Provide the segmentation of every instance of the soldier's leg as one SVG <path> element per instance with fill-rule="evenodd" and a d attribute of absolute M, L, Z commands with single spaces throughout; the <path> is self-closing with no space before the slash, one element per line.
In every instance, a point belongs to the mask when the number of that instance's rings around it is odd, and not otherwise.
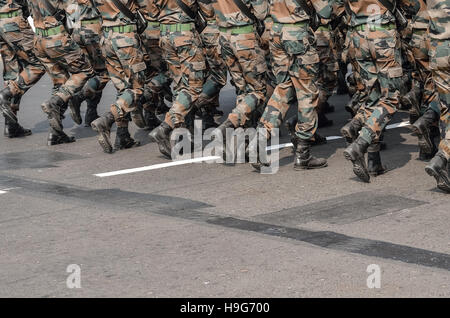
<path fill-rule="evenodd" d="M 450 41 L 445 41 L 439 42 L 437 41 L 432 44 L 430 57 L 431 55 L 430 65 L 433 72 L 433 78 L 439 97 L 441 120 L 445 127 L 445 135 L 439 145 L 439 151 L 429 164 L 425 169 L 428 174 L 436 179 L 438 188 L 450 194 L 449 161 L 450 163 L 450 48 Z"/>
<path fill-rule="evenodd" d="M 353 169 L 355 174 L 364 181 L 369 182 L 370 178 L 364 157 L 368 149 L 370 144 L 379 142 L 381 133 L 396 111 L 398 104 L 399 91 L 401 84 L 402 71 L 400 54 L 396 34 L 396 30 L 383 30 L 381 31 L 364 31 L 353 32 L 352 36 L 355 46 L 360 48 L 357 52 L 356 56 L 366 88 L 369 92 L 365 107 L 370 114 L 366 120 L 358 138 L 344 151 L 345 158 L 353 162 Z M 376 167 L 382 167 L 379 163 Z"/>
<path fill-rule="evenodd" d="M 65 142 L 71 142 L 75 141 L 64 133 L 61 118 L 63 112 L 67 107 L 69 100 L 81 91 L 88 79 L 94 76 L 94 72 L 88 60 L 79 47 L 64 31 L 60 33 L 52 36 L 46 37 L 37 36 L 35 39 L 35 46 L 36 54 L 43 64 L 56 64 L 67 72 L 70 76 L 57 90 L 48 101 L 44 102 L 42 106 L 44 110 L 49 116 L 50 122 L 52 127 L 56 133 L 48 144 L 55 144 Z"/>
<path fill-rule="evenodd" d="M 228 120 L 232 123 L 234 127 L 243 127 L 251 118 L 252 112 L 259 106 L 264 104 L 266 96 L 266 76 L 267 66 L 265 60 L 264 53 L 260 47 L 256 34 L 252 32 L 253 33 L 235 35 L 231 34 L 229 38 L 229 48 L 231 48 L 231 55 L 235 57 L 231 59 L 225 56 L 223 56 L 231 75 L 232 71 L 235 84 L 240 72 L 242 77 L 241 82 L 241 87 L 243 83 L 241 90 L 240 95 L 236 102 L 236 106 L 228 116 Z M 225 37 L 220 38 L 225 40 Z"/>
<path fill-rule="evenodd" d="M 201 42 L 198 33 L 194 30 L 190 31 L 172 32 L 169 31 L 161 33 L 161 46 L 164 53 L 164 57 L 168 64 L 170 74 L 173 81 L 174 100 L 172 106 L 166 115 L 164 122 L 150 133 L 151 138 L 156 141 L 162 154 L 171 159 L 170 133 L 174 129 L 184 125 L 186 115 L 190 112 L 194 104 L 201 93 L 204 80 L 204 75 L 206 67 L 206 63 L 201 46 Z"/>
<path fill-rule="evenodd" d="M 104 39 L 102 43 L 103 53 L 106 59 L 106 65 L 109 76 L 117 91 L 117 96 L 116 100 L 111 106 L 110 112 L 95 120 L 92 124 L 93 129 L 99 132 L 99 142 L 105 152 L 110 153 L 113 151 L 112 144 L 109 136 L 113 118 L 118 127 L 117 134 L 117 149 L 125 149 L 140 145 L 139 143 L 132 139 L 128 131 L 129 117 L 129 113 L 136 109 L 137 102 L 139 101 L 143 93 L 143 88 L 145 81 L 145 75 L 146 65 L 144 59 L 144 53 L 141 46 L 141 42 L 136 33 L 122 33 L 110 31 L 104 33 Z"/>

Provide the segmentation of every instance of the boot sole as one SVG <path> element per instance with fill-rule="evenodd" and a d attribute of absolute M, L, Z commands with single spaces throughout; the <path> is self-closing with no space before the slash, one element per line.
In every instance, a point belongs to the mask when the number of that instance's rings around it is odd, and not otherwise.
<path fill-rule="evenodd" d="M 414 136 L 415 134 L 418 138 L 418 143 L 419 147 L 423 153 L 431 154 L 433 150 L 433 145 L 429 134 L 428 131 L 423 131 L 419 128 L 416 126 L 412 125 L 411 128 Z"/>
<path fill-rule="evenodd" d="M 298 171 L 309 170 L 319 169 L 323 168 L 328 167 L 328 163 L 326 163 L 323 165 L 314 167 L 304 166 L 295 166 L 294 164 L 294 170 Z"/>
<path fill-rule="evenodd" d="M 107 132 L 104 131 L 101 127 L 97 127 L 93 122 L 91 125 L 91 128 L 99 134 L 98 139 L 98 141 L 100 145 L 104 152 L 110 154 L 113 152 L 113 148 L 111 143 L 110 141 L 110 137 L 109 137 Z"/>
<path fill-rule="evenodd" d="M 450 181 L 447 176 L 440 171 L 441 170 L 438 171 L 427 166 L 426 168 L 425 166 L 425 172 L 426 170 L 427 174 L 435 178 L 437 185 L 437 187 L 441 190 L 445 192 L 450 193 Z"/>
<path fill-rule="evenodd" d="M 344 152 L 344 158 L 352 162 L 353 166 L 353 171 L 356 176 L 363 181 L 367 183 L 371 182 L 370 181 L 370 176 L 365 166 L 360 164 L 358 160 L 355 158 L 349 153 L 345 151 Z"/>
<path fill-rule="evenodd" d="M 16 138 L 20 138 L 32 135 L 32 132 L 31 131 L 23 134 L 17 135 L 8 135 L 7 137 L 11 139 Z"/>
<path fill-rule="evenodd" d="M 48 141 L 47 145 L 49 146 L 53 146 L 63 144 L 72 143 L 76 141 L 75 138 L 71 137 L 68 137 L 71 139 L 65 140 L 49 141 Z"/>

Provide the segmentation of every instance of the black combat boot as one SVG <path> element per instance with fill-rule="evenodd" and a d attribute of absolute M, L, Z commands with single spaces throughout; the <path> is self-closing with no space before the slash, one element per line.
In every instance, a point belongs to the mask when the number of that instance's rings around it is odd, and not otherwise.
<path fill-rule="evenodd" d="M 66 143 L 71 143 L 75 142 L 75 138 L 71 136 L 69 136 L 62 131 L 58 131 L 51 127 L 50 126 L 47 142 L 48 146 L 51 146 Z"/>
<path fill-rule="evenodd" d="M 345 105 L 345 110 L 350 113 L 351 117 L 353 118 L 357 113 L 361 105 L 359 104 L 361 94 L 360 92 L 356 92 L 352 97 L 346 106 Z"/>
<path fill-rule="evenodd" d="M 5 126 L 4 133 L 5 137 L 12 138 L 16 138 L 28 136 L 32 134 L 31 130 L 23 128 L 22 126 L 17 123 L 14 123 L 5 118 Z"/>
<path fill-rule="evenodd" d="M 311 142 L 303 139 L 299 139 L 295 153 L 295 157 L 294 170 L 317 169 L 327 167 L 327 160 L 323 158 L 317 158 L 311 155 Z"/>
<path fill-rule="evenodd" d="M 298 138 L 295 134 L 296 125 L 298 120 L 296 115 L 291 117 L 285 121 L 285 126 L 290 134 L 291 138 L 291 142 L 293 145 L 293 151 L 294 153 L 297 147 Z"/>
<path fill-rule="evenodd" d="M 270 162 L 269 162 L 266 149 L 260 149 L 259 145 L 266 145 L 270 139 L 271 135 L 268 135 L 267 130 L 261 125 L 263 124 L 258 123 L 257 130 L 257 134 L 251 139 L 246 148 L 246 159 L 250 162 L 252 166 L 255 170 L 260 171 L 263 166 L 270 166 Z M 258 133 L 262 128 L 264 133 Z M 256 154 L 256 161 L 255 159 Z"/>
<path fill-rule="evenodd" d="M 345 149 L 344 153 L 344 157 L 348 160 L 352 161 L 353 165 L 353 171 L 357 177 L 359 177 L 362 181 L 366 182 L 370 182 L 370 176 L 366 165 L 365 154 L 370 144 L 361 137 L 358 137 L 352 144 Z"/>
<path fill-rule="evenodd" d="M 171 133 L 173 129 L 165 122 L 162 122 L 159 126 L 152 130 L 152 131 L 149 135 L 152 140 L 158 144 L 160 152 L 165 156 L 170 159 L 172 158 L 171 154 L 172 150 L 170 138 Z"/>
<path fill-rule="evenodd" d="M 5 87 L 4 89 L 0 90 L 0 111 L 2 111 L 5 118 L 8 118 L 10 122 L 18 123 L 17 117 L 13 110 L 11 108 L 11 104 L 12 94 L 9 88 L 10 87 Z"/>
<path fill-rule="evenodd" d="M 445 192 L 450 193 L 450 181 L 449 176 L 448 161 L 444 155 L 440 150 L 436 155 L 425 168 L 425 172 L 436 179 L 437 185 L 438 188 Z"/>
<path fill-rule="evenodd" d="M 128 127 L 119 127 L 117 128 L 117 132 L 116 139 L 117 141 L 115 146 L 117 151 L 118 150 L 127 149 L 140 146 L 140 142 L 136 141 L 133 139 L 131 137 L 128 130 Z"/>
<path fill-rule="evenodd" d="M 435 146 L 430 133 L 431 126 L 435 124 L 439 119 L 439 115 L 431 109 L 429 109 L 410 127 L 416 136 L 417 134 L 419 147 L 422 152 L 430 154 L 434 152 Z"/>
<path fill-rule="evenodd" d="M 110 138 L 111 127 L 115 121 L 113 114 L 110 112 L 108 112 L 103 115 L 97 119 L 92 122 L 91 126 L 94 131 L 98 132 L 98 141 L 100 145 L 105 153 L 112 153 L 113 149 Z"/>
<path fill-rule="evenodd" d="M 316 132 L 314 135 L 314 139 L 311 144 L 312 146 L 316 146 L 320 145 L 327 144 L 327 140 L 326 137 L 323 136 Z"/>
<path fill-rule="evenodd" d="M 50 126 L 57 132 L 63 132 L 63 128 L 62 123 L 63 115 L 67 105 L 60 97 L 56 95 L 52 95 L 50 99 L 44 102 L 41 106 L 42 110 L 47 114 Z"/>
<path fill-rule="evenodd" d="M 355 118 L 353 118 L 344 126 L 340 130 L 342 135 L 345 139 L 348 145 L 349 145 L 353 142 L 358 138 L 359 133 L 363 126 L 361 122 Z"/>
<path fill-rule="evenodd" d="M 226 161 L 227 144 L 226 140 L 227 136 L 227 132 L 226 134 L 227 129 L 232 128 L 230 129 L 235 129 L 235 128 L 232 122 L 228 119 L 226 120 L 214 130 L 215 133 L 212 138 L 215 139 L 217 134 L 219 130 L 220 131 L 222 139 L 223 145 L 223 151 L 222 156 L 225 161 Z"/>
<path fill-rule="evenodd" d="M 144 118 L 146 127 L 143 129 L 148 130 L 152 130 L 157 127 L 160 123 L 160 122 L 156 116 L 154 111 L 149 109 L 144 109 Z"/>
<path fill-rule="evenodd" d="M 146 126 L 145 120 L 144 118 L 143 109 L 141 106 L 137 106 L 135 110 L 131 112 L 130 111 L 131 118 L 134 124 L 139 128 L 144 129 Z"/>
<path fill-rule="evenodd" d="M 68 105 L 71 117 L 76 124 L 79 125 L 82 123 L 81 110 L 80 112 L 81 105 L 85 98 L 83 94 L 79 93 L 71 98 L 68 102 Z"/>
<path fill-rule="evenodd" d="M 85 116 L 85 127 L 90 127 L 93 121 L 99 118 L 97 111 L 97 107 L 101 99 L 102 95 L 103 94 L 99 93 L 92 99 L 86 99 L 87 107 L 86 113 Z"/>
<path fill-rule="evenodd" d="M 367 162 L 368 171 L 370 175 L 375 177 L 379 175 L 384 174 L 387 170 L 382 164 L 381 160 L 380 153 L 379 151 L 373 152 L 369 151 L 368 154 L 368 164 Z"/>
<path fill-rule="evenodd" d="M 318 126 L 319 128 L 323 128 L 328 127 L 333 125 L 333 120 L 329 120 L 326 116 L 324 112 L 321 109 L 318 113 Z"/>

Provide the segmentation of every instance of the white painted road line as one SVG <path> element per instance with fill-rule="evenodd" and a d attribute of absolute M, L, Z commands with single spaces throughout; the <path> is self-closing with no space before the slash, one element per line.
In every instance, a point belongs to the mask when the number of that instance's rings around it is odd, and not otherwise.
<path fill-rule="evenodd" d="M 216 160 L 222 158 L 218 156 L 210 156 L 208 157 L 203 157 L 191 159 L 177 161 L 136 168 L 122 170 L 103 173 L 97 174 L 93 175 L 101 178 L 133 173 L 145 171 L 153 170 L 182 165 L 201 162 L 211 161 Z M 281 149 L 291 147 L 294 145 L 291 143 L 286 143 L 277 145 L 269 146 L 265 149 L 270 150 Z M 399 123 L 393 124 L 386 126 L 387 130 L 404 127 L 410 125 L 410 122 L 401 122 Z M 338 136 L 330 136 L 326 137 L 327 141 L 342 139 L 344 137 Z"/>
<path fill-rule="evenodd" d="M 2 194 L 6 194 L 8 192 L 0 190 L 0 196 Z"/>
<path fill-rule="evenodd" d="M 107 177 L 120 175 L 133 173 L 138 172 L 153 170 L 169 167 L 182 165 L 199 162 L 210 161 L 222 158 L 218 156 L 209 156 L 207 157 L 203 157 L 191 159 L 176 161 L 165 163 L 142 167 L 138 168 L 128 169 L 110 172 L 105 173 L 95 174 L 95 176 L 100 177 Z"/>

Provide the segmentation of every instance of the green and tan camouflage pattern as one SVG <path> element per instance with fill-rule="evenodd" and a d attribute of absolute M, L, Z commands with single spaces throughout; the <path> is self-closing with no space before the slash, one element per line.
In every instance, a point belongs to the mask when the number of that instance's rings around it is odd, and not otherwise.
<path fill-rule="evenodd" d="M 317 84 L 319 69 L 319 56 L 315 47 L 315 39 L 311 29 L 306 26 L 301 27 L 295 26 L 285 26 L 275 23 L 272 28 L 271 36 L 270 49 L 274 60 L 273 71 L 276 77 L 277 85 L 268 103 L 260 121 L 270 134 L 274 128 L 279 128 L 291 104 L 297 101 L 298 111 L 298 122 L 296 128 L 296 135 L 303 140 L 313 140 L 318 125 L 317 118 L 317 110 L 319 94 L 319 90 Z"/>
<path fill-rule="evenodd" d="M 306 21 L 310 19 L 309 15 L 305 12 L 301 6 L 299 6 L 297 1 L 293 0 L 270 0 L 270 14 L 274 22 L 281 23 L 296 23 Z M 312 5 L 321 18 L 326 19 L 330 19 L 333 8 L 332 5 L 334 1 L 318 0 L 307 0 L 308 4 Z"/>
<path fill-rule="evenodd" d="M 364 31 L 354 31 L 350 34 L 351 38 L 351 46 L 354 51 L 357 69 L 356 70 L 363 81 L 367 96 L 363 104 L 355 117 L 365 124 L 360 134 L 368 143 L 378 142 L 382 131 L 395 113 L 398 107 L 400 90 L 402 83 L 403 70 L 400 49 L 400 41 L 396 30 L 387 30 L 373 31 L 367 29 Z"/>
<path fill-rule="evenodd" d="M 228 27 L 243 26 L 248 25 L 253 23 L 247 16 L 243 14 L 236 4 L 231 0 L 212 0 L 216 16 L 217 22 L 220 27 Z M 259 20 L 264 21 L 269 13 L 269 0 L 241 0 Z"/>
<path fill-rule="evenodd" d="M 55 87 L 59 88 L 53 93 L 57 95 L 65 102 L 68 102 L 69 99 L 80 92 L 88 80 L 95 75 L 93 68 L 79 46 L 71 38 L 62 26 L 60 22 L 56 20 L 46 6 L 40 1 L 29 1 L 30 11 L 34 19 L 35 27 L 44 29 L 51 27 L 61 27 L 60 33 L 54 35 L 46 36 L 36 35 L 34 38 L 34 51 L 36 56 L 44 66 L 51 78 Z M 62 1 L 50 0 L 54 7 L 64 9 L 65 11 L 68 1 Z"/>
<path fill-rule="evenodd" d="M 429 33 L 430 38 L 435 39 L 443 40 L 450 39 L 450 0 L 428 0 L 427 2 L 430 18 L 430 22 L 429 27 L 430 35 Z"/>
<path fill-rule="evenodd" d="M 185 120 L 186 115 L 190 112 L 202 91 L 206 68 L 206 63 L 201 42 L 200 37 L 193 26 L 191 31 L 183 31 L 171 32 L 169 31 L 161 32 L 161 39 L 160 44 L 163 51 L 163 56 L 168 65 L 170 78 L 173 80 L 173 97 L 174 101 L 169 111 L 167 112 L 165 120 L 170 127 L 179 127 L 183 125 Z"/>
<path fill-rule="evenodd" d="M 150 0 L 154 2 L 155 6 L 153 8 L 152 16 L 159 16 L 159 21 L 164 24 L 191 23 L 195 21 L 186 14 L 178 5 L 176 0 Z M 197 0 L 183 0 L 184 3 L 194 11 L 198 10 L 198 5 Z"/>
<path fill-rule="evenodd" d="M 430 41 L 430 66 L 433 78 L 439 98 L 438 98 L 441 116 L 441 120 L 445 127 L 445 137 L 441 140 L 439 148 L 449 161 L 450 159 L 450 72 L 450 0 L 436 1 L 438 0 L 428 0 L 427 4 L 429 9 L 430 19 L 429 31 Z"/>
<path fill-rule="evenodd" d="M 67 6 L 67 11 L 70 18 L 74 23 L 74 28 L 72 34 L 72 38 L 81 48 L 95 71 L 96 77 L 91 78 L 86 85 L 84 89 L 84 94 L 86 98 L 93 98 L 101 92 L 109 81 L 109 78 L 101 48 L 100 43 L 102 32 L 101 14 L 94 6 L 92 0 L 69 0 L 69 4 Z M 95 20 L 96 19 L 100 20 L 98 22 L 86 24 L 82 21 Z"/>
<path fill-rule="evenodd" d="M 332 94 L 337 83 L 337 78 L 339 67 L 337 60 L 336 46 L 335 45 L 334 34 L 330 28 L 320 28 L 315 32 L 316 46 L 320 61 L 320 67 L 318 83 L 319 91 L 319 105 L 327 101 Z"/>
<path fill-rule="evenodd" d="M 350 22 L 350 26 L 352 27 L 369 23 L 376 24 L 376 25 L 383 24 L 395 23 L 395 17 L 380 1 L 376 0 L 344 0 L 344 2 L 347 2 L 351 17 Z M 394 2 L 398 0 L 389 0 L 387 1 Z"/>
<path fill-rule="evenodd" d="M 45 73 L 45 69 L 33 52 L 33 44 L 34 34 L 27 20 L 21 14 L 20 16 L 9 18 L 0 18 L 0 50 L 4 64 L 3 72 L 5 83 L 9 88 L 15 99 L 19 98 L 39 80 Z M 12 108 L 17 112 L 19 105 L 13 103 Z M 2 6 L 2 12 L 6 12 Z"/>

